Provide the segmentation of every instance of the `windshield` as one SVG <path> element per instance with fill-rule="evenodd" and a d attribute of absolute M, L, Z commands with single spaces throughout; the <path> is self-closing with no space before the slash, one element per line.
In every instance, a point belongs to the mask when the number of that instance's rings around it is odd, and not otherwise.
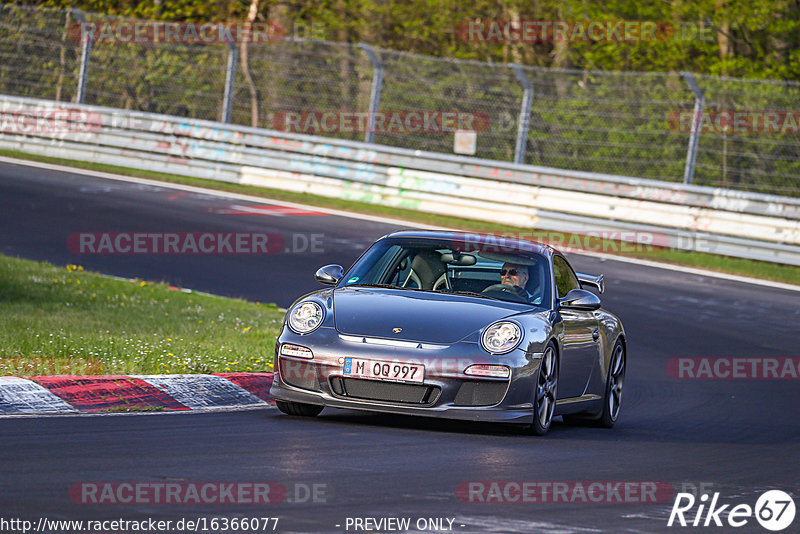
<path fill-rule="evenodd" d="M 542 255 L 525 251 L 505 250 L 501 252 L 494 250 L 482 250 L 479 246 L 457 242 L 428 239 L 402 238 L 380 240 L 369 249 L 347 274 L 340 287 L 355 286 L 370 286 L 422 291 L 449 292 L 477 297 L 546 306 L 550 301 L 550 277 L 547 259 Z"/>

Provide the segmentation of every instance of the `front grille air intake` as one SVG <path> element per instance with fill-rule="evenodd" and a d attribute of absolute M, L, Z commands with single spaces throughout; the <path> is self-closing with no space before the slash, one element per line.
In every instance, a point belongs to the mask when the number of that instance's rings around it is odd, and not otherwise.
<path fill-rule="evenodd" d="M 508 386 L 508 381 L 469 381 L 462 384 L 459 389 L 454 402 L 455 406 L 489 406 L 497 404 L 503 399 Z"/>
<path fill-rule="evenodd" d="M 320 390 L 319 380 L 318 379 L 316 365 L 312 363 L 293 360 L 281 357 L 280 360 L 280 375 L 282 380 L 288 384 L 298 388 L 317 391 Z"/>
<path fill-rule="evenodd" d="M 347 397 L 386 402 L 409 404 L 428 405 L 436 401 L 441 391 L 439 387 L 423 385 L 398 383 L 360 379 L 335 377 L 331 381 L 332 389 L 336 394 Z"/>

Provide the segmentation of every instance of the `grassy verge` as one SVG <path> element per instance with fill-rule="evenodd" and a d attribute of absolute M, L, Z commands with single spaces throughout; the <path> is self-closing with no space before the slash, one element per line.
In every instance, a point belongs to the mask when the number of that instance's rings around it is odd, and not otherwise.
<path fill-rule="evenodd" d="M 36 155 L 10 150 L 0 149 L 0 156 L 12 157 L 118 174 L 202 187 L 210 189 L 240 193 L 271 199 L 287 201 L 360 213 L 388 217 L 425 224 L 442 226 L 469 231 L 496 233 L 519 234 L 533 238 L 543 233 L 526 229 L 499 224 L 425 213 L 412 210 L 382 206 L 368 203 L 279 190 L 216 181 L 89 162 L 81 162 Z M 787 283 L 800 284 L 800 267 L 771 263 L 697 252 L 639 247 L 605 241 L 606 246 L 593 241 L 587 245 L 593 250 L 622 251 L 620 255 L 679 265 L 687 266 Z M 571 234 L 560 234 L 563 243 L 573 243 Z M 577 243 L 585 243 L 585 237 L 575 235 Z"/>
<path fill-rule="evenodd" d="M 171 290 L 165 284 L 114 279 L 85 271 L 79 266 L 61 267 L 0 255 L 0 374 L 19 376 L 70 374 L 138 374 L 201 373 L 239 371 L 251 372 L 270 371 L 276 335 L 283 315 L 276 306 Z"/>

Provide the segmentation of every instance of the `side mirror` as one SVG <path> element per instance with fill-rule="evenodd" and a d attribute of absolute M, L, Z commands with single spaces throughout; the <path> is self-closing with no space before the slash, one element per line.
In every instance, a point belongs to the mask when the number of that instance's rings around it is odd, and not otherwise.
<path fill-rule="evenodd" d="M 581 310 L 598 310 L 601 306 L 601 301 L 594 293 L 581 289 L 574 289 L 569 291 L 565 297 L 559 300 L 559 308 L 563 308 Z"/>
<path fill-rule="evenodd" d="M 339 265 L 333 264 L 319 268 L 315 274 L 315 279 L 322 284 L 331 285 L 335 285 L 342 279 L 344 272 L 343 267 Z"/>

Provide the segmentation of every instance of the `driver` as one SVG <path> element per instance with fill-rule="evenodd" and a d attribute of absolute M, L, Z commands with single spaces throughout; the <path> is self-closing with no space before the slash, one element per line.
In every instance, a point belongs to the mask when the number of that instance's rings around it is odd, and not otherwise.
<path fill-rule="evenodd" d="M 534 304 L 539 304 L 540 299 L 534 300 L 534 296 L 525 289 L 529 279 L 528 266 L 507 262 L 503 264 L 501 271 L 501 283 L 512 287 L 517 294 L 528 302 Z"/>
<path fill-rule="evenodd" d="M 512 287 L 519 295 L 528 299 L 530 296 L 525 289 L 529 276 L 527 266 L 507 262 L 504 263 L 500 272 L 501 276 L 501 283 Z"/>

